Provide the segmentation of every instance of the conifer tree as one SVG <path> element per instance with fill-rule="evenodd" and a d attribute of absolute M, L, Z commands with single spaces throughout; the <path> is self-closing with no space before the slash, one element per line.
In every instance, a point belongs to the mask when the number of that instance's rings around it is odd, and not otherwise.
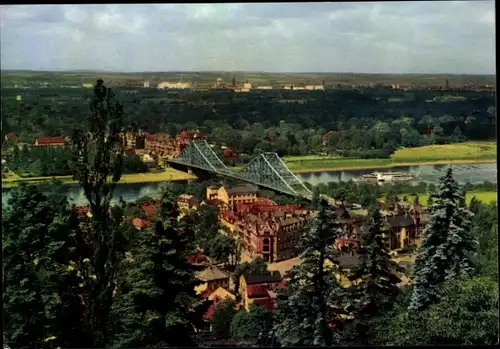
<path fill-rule="evenodd" d="M 74 273 L 68 271 L 70 260 L 75 258 L 76 248 L 76 237 L 79 233 L 76 215 L 70 209 L 66 201 L 59 198 L 49 198 L 32 185 L 22 185 L 19 189 L 13 191 L 8 208 L 4 210 L 2 228 L 4 287 L 3 301 L 4 305 L 4 342 L 14 348 L 53 348 L 58 346 L 73 347 L 90 344 L 85 340 L 85 325 L 81 320 L 82 309 L 78 292 L 79 281 Z M 56 202 L 60 205 L 50 205 Z"/>
<path fill-rule="evenodd" d="M 452 171 L 450 167 L 444 176 L 440 178 L 440 184 L 436 193 L 431 196 L 436 200 L 430 207 L 430 215 L 428 224 L 423 233 L 423 239 L 413 266 L 413 278 L 415 282 L 409 310 L 423 310 L 439 298 L 439 289 L 442 283 L 447 279 L 470 275 L 474 270 L 471 260 L 472 254 L 476 247 L 476 243 L 469 230 L 470 220 L 473 215 L 466 207 L 461 206 L 462 193 L 453 177 Z"/>
<path fill-rule="evenodd" d="M 303 233 L 299 247 L 304 249 L 300 263 L 289 272 L 286 279 L 286 287 L 279 291 L 277 305 L 275 312 L 275 329 L 282 345 L 289 346 L 306 345 L 329 346 L 335 343 L 337 337 L 331 325 L 341 314 L 345 313 L 341 304 L 343 289 L 336 277 L 341 271 L 336 260 L 337 254 L 332 247 L 332 243 L 341 233 L 341 225 L 334 212 L 327 208 L 326 201 L 321 201 L 320 211 L 311 228 Z"/>
<path fill-rule="evenodd" d="M 127 265 L 123 265 L 126 269 L 125 278 L 118 286 L 113 307 L 113 318 L 117 323 L 114 331 L 113 348 L 150 347 L 163 347 L 168 346 L 181 347 L 198 345 L 193 330 L 203 326 L 203 315 L 208 309 L 209 304 L 198 297 L 194 288 L 202 283 L 195 276 L 195 272 L 203 268 L 187 263 L 188 256 L 192 255 L 196 250 L 193 230 L 178 220 L 179 211 L 175 203 L 175 198 L 167 191 L 163 194 L 159 211 L 151 227 L 142 234 L 136 247 L 132 252 L 132 261 Z"/>
<path fill-rule="evenodd" d="M 388 239 L 382 231 L 382 218 L 379 209 L 375 209 L 372 214 L 370 226 L 368 232 L 363 232 L 361 236 L 361 246 L 356 252 L 360 259 L 360 264 L 354 267 L 349 278 L 354 284 L 348 291 L 351 308 L 357 319 L 350 326 L 356 333 L 349 333 L 349 341 L 353 344 L 369 345 L 374 335 L 375 319 L 391 308 L 399 292 L 398 284 L 401 280 L 396 273 L 404 270 L 392 260 L 389 253 L 389 244 Z"/>
<path fill-rule="evenodd" d="M 86 131 L 75 129 L 71 137 L 70 146 L 73 154 L 72 167 L 74 174 L 74 179 L 78 181 L 90 206 L 92 217 L 89 221 L 87 241 L 90 256 L 81 256 L 75 263 L 94 279 L 86 284 L 87 288 L 83 295 L 84 302 L 88 308 L 89 323 L 94 340 L 93 347 L 106 347 L 108 340 L 107 334 L 109 315 L 112 303 L 112 294 L 115 288 L 115 280 L 124 246 L 120 246 L 119 241 L 121 218 L 117 215 L 110 216 L 110 205 L 115 187 L 121 176 L 122 168 L 123 143 L 120 134 L 123 122 L 123 106 L 115 100 L 112 90 L 105 87 L 102 80 L 98 80 L 94 88 L 94 95 L 90 102 L 90 114 Z M 81 263 L 84 258 L 91 260 L 84 267 Z"/>

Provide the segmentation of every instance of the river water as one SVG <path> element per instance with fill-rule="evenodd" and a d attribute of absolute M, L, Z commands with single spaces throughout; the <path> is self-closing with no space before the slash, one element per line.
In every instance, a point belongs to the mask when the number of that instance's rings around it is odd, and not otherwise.
<path fill-rule="evenodd" d="M 416 177 L 416 182 L 437 182 L 447 169 L 448 165 L 433 165 L 431 166 L 409 166 L 379 169 L 361 170 L 335 171 L 308 173 L 297 174 L 298 178 L 305 182 L 308 182 L 314 185 L 321 183 L 348 181 L 363 174 L 367 174 L 377 171 L 382 171 L 386 172 L 393 171 L 408 172 Z M 461 184 L 469 183 L 480 183 L 486 181 L 497 182 L 497 163 L 491 163 L 489 164 L 475 164 L 453 165 L 454 175 L 455 179 Z M 119 184 L 115 191 L 115 198 L 122 198 L 126 201 L 133 201 L 146 196 L 152 197 L 159 196 L 164 183 L 160 182 L 148 183 Z M 60 190 L 68 196 L 69 201 L 78 205 L 82 205 L 86 204 L 83 192 L 77 184 L 59 186 L 58 190 Z M 2 192 L 2 205 L 6 205 L 10 196 L 10 189 L 4 189 Z M 57 187 L 49 185 L 41 185 L 42 191 L 47 192 L 53 192 Z"/>

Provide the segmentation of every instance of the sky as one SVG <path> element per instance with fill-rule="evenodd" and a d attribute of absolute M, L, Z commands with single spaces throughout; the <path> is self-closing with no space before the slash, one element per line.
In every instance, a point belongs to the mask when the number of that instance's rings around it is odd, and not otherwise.
<path fill-rule="evenodd" d="M 58 71 L 63 70 L 84 70 L 126 72 L 161 71 L 251 71 L 280 72 L 322 72 L 453 74 L 495 74 L 495 23 L 494 0 L 477 1 L 431 1 L 322 3 L 168 4 L 60 5 L 10 5 L 1 7 L 0 36 L 1 69 Z"/>

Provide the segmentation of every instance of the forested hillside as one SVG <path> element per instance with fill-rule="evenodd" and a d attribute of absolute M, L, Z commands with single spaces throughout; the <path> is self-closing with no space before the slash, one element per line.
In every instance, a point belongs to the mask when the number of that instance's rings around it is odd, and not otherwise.
<path fill-rule="evenodd" d="M 252 153 L 256 151 L 275 151 L 282 155 L 318 154 L 325 150 L 322 144 L 323 137 L 328 131 L 333 131 L 325 140 L 327 153 L 355 157 L 388 157 L 396 148 L 472 140 L 495 140 L 496 123 L 494 94 L 490 92 L 398 92 L 382 89 L 338 89 L 323 91 L 273 91 L 240 93 L 220 91 L 171 91 L 152 89 L 116 89 L 116 94 L 123 102 L 126 112 L 124 125 L 140 128 L 149 133 L 166 132 L 172 135 L 182 129 L 198 129 L 215 143 L 222 144 L 244 153 Z M 3 133 L 15 132 L 23 142 L 32 143 L 37 136 L 52 136 L 67 135 L 70 130 L 83 123 L 88 111 L 85 102 L 86 95 L 90 96 L 91 89 L 69 88 L 44 88 L 20 89 L 11 88 L 2 90 L 2 109 Z"/>

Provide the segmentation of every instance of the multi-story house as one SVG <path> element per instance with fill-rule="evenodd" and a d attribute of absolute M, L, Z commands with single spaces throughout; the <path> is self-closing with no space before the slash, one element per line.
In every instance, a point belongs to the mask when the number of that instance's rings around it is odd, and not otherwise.
<path fill-rule="evenodd" d="M 400 249 L 412 244 L 420 244 L 423 231 L 424 230 L 428 220 L 428 214 L 425 209 L 415 204 L 403 201 L 401 201 L 395 205 L 392 215 L 386 215 L 384 220 L 385 222 L 385 230 L 389 233 L 390 239 L 390 249 L 393 250 Z"/>
<path fill-rule="evenodd" d="M 246 204 L 255 202 L 258 200 L 257 196 L 258 188 L 251 184 L 240 184 L 236 185 L 225 185 L 221 187 L 211 186 L 207 188 L 207 200 L 213 200 L 217 199 L 226 204 L 230 209 L 234 210 L 237 204 Z"/>
<path fill-rule="evenodd" d="M 40 147 L 54 147 L 65 146 L 67 140 L 63 137 L 39 137 L 35 139 L 34 145 Z"/>
<path fill-rule="evenodd" d="M 235 234 L 237 234 L 242 248 L 251 258 L 261 257 L 266 261 L 271 263 L 291 258 L 296 257 L 300 251 L 296 248 L 304 229 L 306 229 L 310 217 L 307 213 L 302 211 L 288 212 L 278 211 L 264 212 L 240 214 L 235 224 Z"/>

